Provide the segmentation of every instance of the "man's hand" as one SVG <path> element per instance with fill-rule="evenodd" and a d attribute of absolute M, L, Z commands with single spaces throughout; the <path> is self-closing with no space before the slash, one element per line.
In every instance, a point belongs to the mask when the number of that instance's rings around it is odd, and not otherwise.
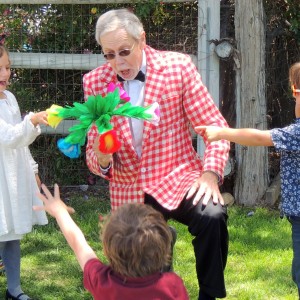
<path fill-rule="evenodd" d="M 219 189 L 218 182 L 218 177 L 215 173 L 208 171 L 206 171 L 196 180 L 190 189 L 188 193 L 186 198 L 187 200 L 193 197 L 194 195 L 193 204 L 195 205 L 203 198 L 203 205 L 207 205 L 208 201 L 212 199 L 214 204 L 217 204 L 219 201 L 221 205 L 224 205 L 224 201 Z"/>
<path fill-rule="evenodd" d="M 93 149 L 97 157 L 99 165 L 104 169 L 108 167 L 110 162 L 112 161 L 112 154 L 105 154 L 99 151 L 99 135 L 94 141 L 93 145 Z"/>

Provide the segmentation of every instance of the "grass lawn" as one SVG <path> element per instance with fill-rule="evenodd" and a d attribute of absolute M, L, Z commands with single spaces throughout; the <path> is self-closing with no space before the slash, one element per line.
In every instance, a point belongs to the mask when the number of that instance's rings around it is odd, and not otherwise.
<path fill-rule="evenodd" d="M 261 208 L 252 209 L 233 206 L 229 208 L 229 220 L 228 225 L 230 237 L 229 255 L 225 274 L 227 290 L 227 299 L 250 300 L 292 300 L 297 299 L 297 291 L 290 274 L 292 255 L 290 226 L 288 220 L 279 218 L 279 212 Z M 22 242 L 22 288 L 32 297 L 37 300 L 72 300 L 76 299 L 89 300 L 93 299 L 83 288 L 81 271 L 73 254 L 64 239 L 53 219 L 49 216 L 49 226 L 37 226 L 32 233 L 25 236 Z M 101 259 L 105 260 L 99 240 L 99 233 L 98 216 L 106 214 L 109 210 L 109 204 L 107 200 L 102 200 L 92 195 L 88 197 L 85 193 L 80 191 L 71 197 L 67 196 L 70 205 L 74 207 L 76 211 L 74 218 L 83 231 L 90 244 L 95 250 Z M 190 295 L 190 299 L 196 300 L 198 292 L 193 249 L 191 244 L 192 238 L 183 225 L 173 222 L 169 222 L 177 228 L 178 236 L 174 256 L 174 269 L 183 279 Z M 0 299 L 4 299 L 6 280 L 5 276 L 0 276 Z M 251 216 L 246 215 L 251 211 L 255 213 Z"/>

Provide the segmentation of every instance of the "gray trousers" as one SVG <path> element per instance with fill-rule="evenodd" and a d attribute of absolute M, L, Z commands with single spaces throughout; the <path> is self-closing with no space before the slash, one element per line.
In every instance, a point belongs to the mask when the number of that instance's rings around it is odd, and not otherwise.
<path fill-rule="evenodd" d="M 10 293 L 15 293 L 15 291 L 20 290 L 20 251 L 20 240 L 11 240 L 13 241 L 0 242 L 0 255 L 2 258 L 5 268 L 6 275 L 7 279 L 7 287 Z"/>

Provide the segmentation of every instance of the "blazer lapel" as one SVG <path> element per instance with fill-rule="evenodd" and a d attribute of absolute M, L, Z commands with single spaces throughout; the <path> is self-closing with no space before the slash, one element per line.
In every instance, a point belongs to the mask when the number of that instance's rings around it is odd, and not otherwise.
<path fill-rule="evenodd" d="M 156 50 L 146 45 L 145 49 L 147 68 L 145 85 L 144 106 L 150 105 L 156 102 L 159 104 L 161 97 L 163 94 L 166 87 L 166 80 L 164 72 L 166 65 L 159 52 Z M 133 153 L 137 155 L 133 146 L 132 139 L 132 135 L 130 125 L 129 118 L 117 116 L 116 118 L 113 118 L 113 122 L 117 127 L 121 129 L 119 133 L 123 136 L 122 142 L 127 143 L 130 147 Z M 151 122 L 144 121 L 143 140 L 143 149 L 147 144 L 148 138 L 151 131 L 154 126 Z M 108 67 L 109 71 L 107 73 L 103 74 L 101 79 L 107 83 L 107 84 L 111 81 L 116 82 L 117 78 L 112 69 Z"/>
<path fill-rule="evenodd" d="M 150 105 L 156 102 L 159 104 L 161 97 L 163 94 L 166 87 L 166 81 L 164 72 L 166 65 L 162 59 L 158 51 L 148 46 L 145 49 L 147 65 L 146 80 L 144 102 L 144 106 Z M 151 123 L 146 121 L 144 122 L 143 139 L 143 149 L 147 144 L 148 138 L 151 131 L 154 126 L 156 126 Z"/>

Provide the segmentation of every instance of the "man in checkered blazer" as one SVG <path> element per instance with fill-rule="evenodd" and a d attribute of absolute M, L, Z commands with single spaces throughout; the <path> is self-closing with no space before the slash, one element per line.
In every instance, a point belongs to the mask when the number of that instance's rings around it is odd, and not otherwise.
<path fill-rule="evenodd" d="M 114 155 L 101 153 L 99 149 L 99 134 L 95 125 L 89 130 L 86 154 L 87 164 L 92 173 L 110 180 L 110 194 L 112 210 L 127 202 L 147 203 L 162 213 L 166 219 L 174 219 L 187 226 L 190 233 L 194 236 L 193 245 L 195 251 L 197 275 L 200 289 L 199 300 L 221 298 L 226 296 L 224 273 L 227 258 L 228 248 L 227 213 L 218 185 L 222 183 L 224 167 L 228 157 L 229 143 L 223 140 L 218 142 L 209 143 L 204 139 L 206 149 L 202 160 L 192 145 L 191 128 L 202 125 L 228 126 L 202 82 L 201 77 L 188 55 L 167 51 L 158 51 L 146 45 L 145 32 L 139 19 L 130 11 L 123 9 L 107 11 L 99 18 L 96 27 L 96 38 L 108 62 L 84 75 L 83 82 L 85 97 L 100 94 L 104 96 L 107 92 L 107 87 L 110 82 L 120 82 L 130 97 L 130 101 L 133 105 L 146 106 L 157 103 L 160 110 L 160 120 L 157 126 L 149 122 L 121 117 L 113 117 L 112 122 L 122 146 Z"/>

